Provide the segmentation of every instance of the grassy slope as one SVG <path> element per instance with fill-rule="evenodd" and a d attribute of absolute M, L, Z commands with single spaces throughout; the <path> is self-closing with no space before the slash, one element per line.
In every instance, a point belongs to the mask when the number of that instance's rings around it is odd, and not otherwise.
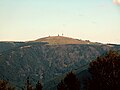
<path fill-rule="evenodd" d="M 37 42 L 48 42 L 50 44 L 92 44 L 92 42 L 80 40 L 67 37 L 61 36 L 49 36 L 51 37 L 46 37 L 35 40 Z"/>

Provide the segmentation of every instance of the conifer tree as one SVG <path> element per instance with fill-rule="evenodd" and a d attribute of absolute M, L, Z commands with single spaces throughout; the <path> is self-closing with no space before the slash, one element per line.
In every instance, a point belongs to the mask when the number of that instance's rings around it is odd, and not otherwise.
<path fill-rule="evenodd" d="M 67 74 L 63 81 L 60 82 L 57 87 L 58 90 L 80 90 L 80 82 L 77 78 L 75 74 L 72 72 L 71 72 Z"/>
<path fill-rule="evenodd" d="M 90 74 L 91 72 L 92 78 L 87 80 L 87 82 L 86 89 L 89 90 L 120 90 L 120 54 L 117 53 L 113 51 L 110 51 L 108 54 L 102 57 L 98 57 L 97 60 L 94 61 L 90 63 L 89 70 Z"/>
<path fill-rule="evenodd" d="M 10 86 L 8 82 L 3 80 L 0 80 L 0 90 L 15 90 L 15 88 L 11 86 Z"/>
<path fill-rule="evenodd" d="M 42 85 L 39 80 L 36 85 L 36 90 L 42 90 Z"/>
<path fill-rule="evenodd" d="M 26 86 L 27 86 L 27 90 L 33 90 L 33 88 L 30 82 L 29 77 L 27 77 Z"/>
<path fill-rule="evenodd" d="M 66 87 L 63 81 L 61 79 L 61 81 L 57 86 L 57 90 L 66 90 Z"/>

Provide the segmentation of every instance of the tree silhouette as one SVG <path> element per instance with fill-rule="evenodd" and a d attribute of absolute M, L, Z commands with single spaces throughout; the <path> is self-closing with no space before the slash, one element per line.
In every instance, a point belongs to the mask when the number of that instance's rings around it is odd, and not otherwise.
<path fill-rule="evenodd" d="M 61 79 L 61 81 L 57 86 L 57 90 L 67 90 L 65 85 L 63 81 Z"/>
<path fill-rule="evenodd" d="M 7 81 L 1 80 L 0 81 L 0 90 L 15 90 L 15 88 L 10 86 Z"/>
<path fill-rule="evenodd" d="M 42 83 L 41 85 L 40 81 L 38 81 L 35 88 L 31 85 L 29 78 L 30 77 L 27 77 L 26 84 L 26 86 L 27 90 L 42 90 Z"/>
<path fill-rule="evenodd" d="M 36 90 L 42 90 L 42 86 L 39 80 L 36 85 Z"/>
<path fill-rule="evenodd" d="M 80 90 L 80 82 L 77 78 L 75 74 L 72 72 L 71 72 L 67 74 L 63 81 L 60 82 L 57 87 L 58 90 Z"/>
<path fill-rule="evenodd" d="M 118 52 L 111 51 L 110 52 L 106 54 L 106 55 L 102 57 L 98 57 L 97 60 L 91 62 L 89 66 L 89 69 L 88 69 L 92 76 L 91 78 L 87 80 L 87 82 L 86 89 L 89 90 L 120 90 L 120 54 L 116 53 Z"/>
<path fill-rule="evenodd" d="M 26 82 L 27 90 L 33 90 L 33 88 L 30 82 L 29 78 L 28 76 Z"/>

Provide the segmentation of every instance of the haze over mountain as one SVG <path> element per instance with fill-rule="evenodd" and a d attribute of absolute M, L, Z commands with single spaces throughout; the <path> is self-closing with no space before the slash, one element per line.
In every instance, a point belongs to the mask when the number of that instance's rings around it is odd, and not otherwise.
<path fill-rule="evenodd" d="M 120 51 L 120 45 L 109 45 L 94 43 L 88 41 L 80 40 L 75 39 L 61 36 L 49 36 L 51 37 L 46 37 L 38 39 L 34 41 L 26 42 L 0 42 L 0 79 L 3 79 L 8 80 L 19 89 L 23 88 L 27 77 L 29 77 L 32 79 L 30 80 L 34 85 L 39 79 L 42 83 L 44 88 L 42 89 L 45 90 L 56 90 L 56 85 L 59 83 L 60 79 L 59 77 L 63 76 L 66 73 L 70 71 L 74 71 L 75 70 L 80 76 L 80 73 L 86 70 L 87 70 L 88 64 L 98 56 L 100 56 L 104 54 L 110 50 L 113 50 Z"/>

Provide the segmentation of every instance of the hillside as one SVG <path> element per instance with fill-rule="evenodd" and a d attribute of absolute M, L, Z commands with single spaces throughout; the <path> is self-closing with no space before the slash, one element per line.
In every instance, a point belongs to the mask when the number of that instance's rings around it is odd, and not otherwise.
<path fill-rule="evenodd" d="M 3 79 L 8 80 L 18 88 L 20 89 L 23 87 L 27 77 L 29 76 L 31 79 L 31 83 L 34 84 L 39 80 L 41 81 L 44 87 L 44 90 L 51 90 L 52 87 L 55 87 L 58 82 L 62 78 L 59 78 L 69 71 L 74 70 L 77 72 L 75 73 L 79 73 L 85 70 L 87 65 L 98 56 L 100 56 L 104 54 L 108 51 L 111 50 L 115 50 L 120 51 L 120 45 L 113 45 L 93 44 L 75 44 L 71 43 L 67 44 L 58 44 L 54 44 L 48 45 L 48 44 L 44 42 L 38 41 L 39 39 L 37 41 L 31 42 L 7 42 L 8 43 L 4 42 L 0 43 L 1 48 L 0 49 L 0 79 Z M 45 38 L 41 39 L 41 40 L 45 41 Z M 70 42 L 72 41 L 67 40 Z M 46 87 L 50 86 L 49 87 L 49 88 Z"/>
<path fill-rule="evenodd" d="M 48 36 L 50 37 L 46 37 L 35 40 L 35 42 L 48 42 L 48 43 L 53 45 L 54 44 L 91 44 L 93 43 L 88 40 L 84 41 L 85 40 L 74 39 L 69 37 L 59 36 Z"/>

